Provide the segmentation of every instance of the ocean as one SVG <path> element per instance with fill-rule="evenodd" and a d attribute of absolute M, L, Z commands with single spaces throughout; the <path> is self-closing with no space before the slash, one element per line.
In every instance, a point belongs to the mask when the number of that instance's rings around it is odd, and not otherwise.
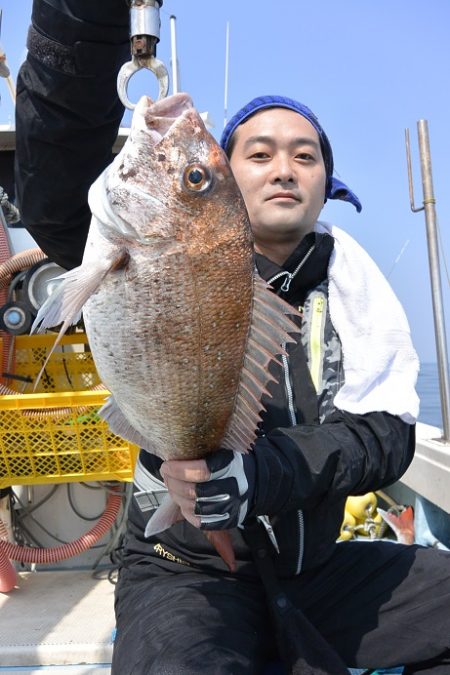
<path fill-rule="evenodd" d="M 439 384 L 438 370 L 437 363 L 421 363 L 417 386 L 417 391 L 420 398 L 420 411 L 418 421 L 435 426 L 442 429 L 442 417 L 440 401 Z"/>

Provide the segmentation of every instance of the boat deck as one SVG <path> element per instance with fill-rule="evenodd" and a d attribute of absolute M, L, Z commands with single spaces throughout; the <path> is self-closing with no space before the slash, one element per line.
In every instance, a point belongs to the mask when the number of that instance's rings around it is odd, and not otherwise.
<path fill-rule="evenodd" d="M 114 585 L 106 578 L 93 578 L 91 571 L 59 571 L 20 572 L 18 586 L 8 594 L 0 594 L 0 675 L 7 673 L 24 674 L 49 672 L 54 674 L 89 675 L 99 674 L 108 675 L 112 656 L 112 637 L 115 623 L 113 607 L 114 599 Z"/>

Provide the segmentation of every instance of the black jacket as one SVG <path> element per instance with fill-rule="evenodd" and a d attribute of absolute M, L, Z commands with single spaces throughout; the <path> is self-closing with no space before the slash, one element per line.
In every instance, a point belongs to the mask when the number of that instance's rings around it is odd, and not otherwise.
<path fill-rule="evenodd" d="M 22 221 L 37 243 L 50 259 L 67 269 L 78 266 L 81 262 L 91 217 L 87 197 L 90 186 L 112 159 L 112 149 L 124 110 L 117 96 L 117 75 L 121 65 L 130 58 L 129 33 L 129 9 L 125 0 L 97 0 L 90 2 L 75 0 L 34 0 L 32 20 L 27 44 L 28 55 L 17 77 L 16 122 L 15 189 Z"/>

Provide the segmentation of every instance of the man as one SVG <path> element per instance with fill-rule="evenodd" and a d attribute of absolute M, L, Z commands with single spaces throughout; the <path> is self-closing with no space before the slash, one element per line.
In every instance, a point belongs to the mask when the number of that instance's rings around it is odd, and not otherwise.
<path fill-rule="evenodd" d="M 117 633 L 113 661 L 113 675 L 201 673 L 239 674 L 262 672 L 266 663 L 279 655 L 262 582 L 247 543 L 246 529 L 260 516 L 268 529 L 268 555 L 283 593 L 304 615 L 348 666 L 369 668 L 407 664 L 407 672 L 450 673 L 449 555 L 438 551 L 384 542 L 336 544 L 346 496 L 375 490 L 396 481 L 413 458 L 416 403 L 414 388 L 417 365 L 403 312 L 370 258 L 342 231 L 317 222 L 325 199 L 342 197 L 360 209 L 356 196 L 333 176 L 333 157 L 329 141 L 315 116 L 301 103 L 278 96 L 256 98 L 240 110 L 225 129 L 222 140 L 247 206 L 254 235 L 258 271 L 286 301 L 303 311 L 301 339 L 275 369 L 265 413 L 253 451 L 243 458 L 226 449 L 203 462 L 165 462 L 141 452 L 135 475 L 136 494 L 130 509 L 124 557 L 116 595 Z M 51 169 L 48 152 L 57 153 L 66 136 L 74 140 L 72 103 L 84 113 L 75 119 L 81 145 L 58 158 L 67 175 L 79 173 L 83 144 L 95 142 L 99 155 L 82 187 L 104 166 L 108 149 L 98 145 L 112 139 L 119 112 L 114 106 L 114 66 L 99 76 L 89 59 L 70 60 L 72 45 L 77 45 L 78 58 L 96 42 L 103 42 L 108 31 L 99 31 L 101 2 L 85 4 L 67 0 L 63 7 L 37 0 L 34 4 L 34 29 L 28 59 L 19 78 L 17 110 L 18 156 L 17 184 L 24 220 L 45 251 L 65 266 L 75 265 L 84 244 L 85 228 L 86 210 L 81 198 L 74 209 L 49 190 L 39 199 L 47 172 L 34 170 L 43 159 L 34 153 L 39 135 L 51 134 L 52 121 L 59 131 L 45 157 L 46 168 Z M 186 519 L 152 539 L 144 538 L 149 499 L 167 487 Z M 237 571 L 231 574 L 200 531 L 212 527 L 230 528 L 237 561 Z M 111 63 L 118 63 L 122 54 L 123 14 L 110 15 Z M 106 133 L 100 141 L 95 132 L 101 118 L 101 99 L 107 93 Z M 84 32 L 80 43 L 70 29 Z M 37 197 L 36 202 L 25 198 L 28 189 Z M 94 86 L 98 79 L 104 85 L 100 95 Z M 225 508 L 215 499 L 226 494 Z M 73 126 L 63 124 L 69 116 Z"/>
<path fill-rule="evenodd" d="M 140 493 L 159 488 L 154 478 L 157 470 L 188 523 L 179 524 L 149 541 L 142 536 L 148 514 L 141 513 L 136 501 L 132 506 L 124 563 L 117 594 L 118 634 L 112 672 L 149 672 L 178 672 L 257 673 L 276 652 L 270 615 L 245 542 L 245 528 L 254 516 L 269 515 L 273 529 L 273 559 L 282 588 L 348 665 L 368 668 L 409 664 L 407 672 L 448 672 L 450 616 L 440 592 L 432 591 L 437 579 L 447 578 L 448 555 L 386 542 L 336 544 L 346 495 L 376 490 L 396 480 L 406 469 L 413 456 L 416 403 L 412 387 L 417 365 L 406 336 L 404 347 L 385 345 L 405 379 L 399 386 L 397 367 L 386 368 L 384 385 L 373 372 L 372 392 L 357 395 L 344 389 L 347 373 L 353 389 L 359 386 L 352 369 L 354 356 L 348 354 L 343 364 L 340 339 L 330 318 L 342 301 L 328 293 L 331 284 L 336 295 L 336 282 L 329 273 L 353 274 L 355 286 L 361 274 L 366 280 L 364 295 L 380 295 L 395 330 L 408 330 L 401 310 L 386 283 L 366 255 L 340 231 L 316 223 L 326 197 L 344 197 L 360 209 L 356 196 L 332 177 L 333 161 L 330 144 L 314 115 L 303 105 L 288 98 L 267 96 L 252 100 L 231 120 L 221 140 L 245 200 L 255 238 L 256 262 L 259 272 L 291 305 L 303 307 L 302 343 L 291 349 L 265 404 L 267 409 L 253 452 L 238 463 L 237 453 L 222 451 L 205 460 L 163 462 L 142 453 L 135 474 Z M 243 524 L 244 538 L 233 530 L 238 564 L 235 575 L 227 574 L 223 564 L 195 528 L 230 527 Z M 378 330 L 368 305 L 359 325 L 348 325 L 336 316 L 345 337 L 344 348 L 352 345 L 348 333 L 371 324 L 362 352 L 367 356 L 380 337 L 389 333 L 389 324 Z M 314 318 L 314 300 L 320 298 L 322 310 L 322 352 L 319 365 L 311 347 Z M 431 640 L 428 630 L 430 611 L 444 621 Z M 229 494 L 222 509 L 213 497 Z M 358 306 L 358 287 L 349 300 Z M 353 256 L 351 269 L 345 262 L 345 254 Z M 366 373 L 359 375 L 361 388 L 367 382 Z M 311 375 L 319 370 L 314 388 Z"/>

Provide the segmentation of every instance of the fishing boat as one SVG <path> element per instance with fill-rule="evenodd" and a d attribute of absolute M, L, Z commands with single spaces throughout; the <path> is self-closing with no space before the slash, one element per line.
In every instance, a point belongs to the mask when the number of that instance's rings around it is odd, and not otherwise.
<path fill-rule="evenodd" d="M 99 383 L 85 335 L 80 331 L 68 335 L 48 363 L 38 391 L 33 392 L 33 384 L 54 337 L 28 335 L 29 320 L 50 292 L 48 286 L 55 271 L 22 226 L 11 205 L 14 200 L 13 167 L 16 133 L 11 125 L 0 126 L 0 224 L 4 235 L 0 263 L 0 330 L 3 369 L 0 392 L 0 631 L 0 673 L 109 674 L 114 636 L 114 584 L 120 559 L 120 545 L 125 525 L 126 511 L 131 498 L 133 466 L 138 449 L 110 433 L 96 412 L 108 394 Z M 415 541 L 426 546 L 450 548 L 450 415 L 448 385 L 448 365 L 436 243 L 433 221 L 434 205 L 426 124 L 419 124 L 419 139 L 422 149 L 424 207 L 427 218 L 443 428 L 418 422 L 415 460 L 400 481 L 377 497 L 386 507 L 412 505 L 415 510 Z M 121 148 L 128 130 L 121 129 L 114 150 Z"/>

